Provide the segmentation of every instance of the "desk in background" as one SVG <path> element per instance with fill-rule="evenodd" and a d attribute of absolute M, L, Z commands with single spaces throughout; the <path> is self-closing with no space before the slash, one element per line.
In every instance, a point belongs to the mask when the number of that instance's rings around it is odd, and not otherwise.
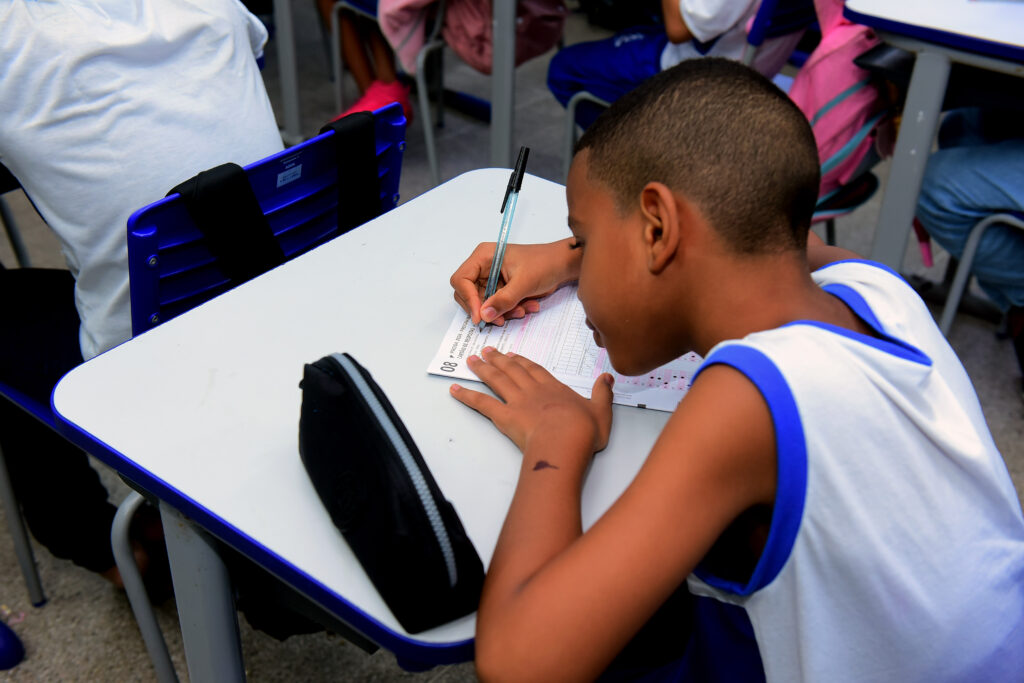
<path fill-rule="evenodd" d="M 1024 78 L 1024 3 L 998 0 L 847 0 L 843 14 L 852 21 L 872 27 L 883 41 L 917 54 L 903 111 L 902 120 L 870 257 L 897 270 L 901 267 L 927 162 L 935 135 L 952 62 L 960 63 Z"/>
<path fill-rule="evenodd" d="M 485 169 L 463 174 L 380 217 L 83 364 L 65 376 L 54 390 L 53 406 L 68 435 L 102 461 L 161 499 L 191 680 L 237 680 L 244 677 L 236 619 L 222 567 L 182 515 L 250 557 L 373 642 L 396 653 L 402 663 L 423 666 L 471 658 L 475 614 L 414 636 L 405 632 L 386 607 L 320 503 L 298 456 L 297 437 L 303 364 L 335 351 L 350 353 L 373 374 L 404 421 L 446 496 L 457 510 L 485 565 L 489 562 L 518 477 L 520 454 L 487 420 L 448 396 L 449 380 L 425 372 L 455 310 L 448 277 L 478 242 L 493 238 L 509 172 L 504 169 Z M 597 456 L 584 489 L 583 520 L 588 527 L 621 493 L 636 474 L 669 414 L 615 405 L 615 424 L 608 448 Z M 511 236 L 515 242 L 544 242 L 567 236 L 564 187 L 532 176 L 525 177 Z"/>

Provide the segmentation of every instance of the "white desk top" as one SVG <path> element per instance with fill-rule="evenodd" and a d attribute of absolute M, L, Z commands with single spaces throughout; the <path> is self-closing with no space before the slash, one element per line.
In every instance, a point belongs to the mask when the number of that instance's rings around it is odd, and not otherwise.
<path fill-rule="evenodd" d="M 888 30 L 929 41 L 936 41 L 954 47 L 1024 61 L 1024 2 L 1016 0 L 848 0 L 845 4 L 845 14 L 853 20 L 883 30 Z"/>
<path fill-rule="evenodd" d="M 489 561 L 518 476 L 520 453 L 483 418 L 450 398 L 447 379 L 428 375 L 425 370 L 454 312 L 449 276 L 479 241 L 493 240 L 499 225 L 499 209 L 509 170 L 487 169 L 466 173 L 374 220 L 74 369 L 54 390 L 53 403 L 59 416 L 96 440 L 92 453 L 251 556 L 363 632 L 360 612 L 386 629 L 366 634 L 388 649 L 434 644 L 462 644 L 474 635 L 475 615 L 408 637 L 386 607 L 322 507 L 298 456 L 297 438 L 303 364 L 335 351 L 350 353 L 373 374 L 404 421 L 446 496 L 454 505 L 486 566 Z M 615 406 L 615 422 L 609 447 L 597 457 L 584 490 L 584 523 L 590 525 L 631 482 L 669 414 Z M 527 175 L 518 204 L 511 242 L 542 242 L 567 236 L 564 187 Z"/>

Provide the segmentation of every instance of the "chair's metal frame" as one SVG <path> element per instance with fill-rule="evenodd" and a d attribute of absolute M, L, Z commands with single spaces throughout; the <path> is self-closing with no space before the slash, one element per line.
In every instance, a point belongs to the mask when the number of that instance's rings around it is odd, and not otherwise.
<path fill-rule="evenodd" d="M 939 322 L 939 327 L 944 336 L 948 336 L 955 316 L 971 274 L 971 270 L 978 246 L 985 232 L 993 225 L 1004 225 L 1024 231 L 1024 214 L 1003 212 L 988 216 L 974 225 L 970 232 L 955 272 Z"/>

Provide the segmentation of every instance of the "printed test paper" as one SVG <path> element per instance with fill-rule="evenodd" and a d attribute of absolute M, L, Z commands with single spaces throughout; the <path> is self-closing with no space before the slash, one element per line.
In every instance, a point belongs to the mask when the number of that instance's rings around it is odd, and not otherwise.
<path fill-rule="evenodd" d="M 576 285 L 563 287 L 540 301 L 540 310 L 521 319 L 509 321 L 503 326 L 486 325 L 482 331 L 473 325 L 469 315 L 458 309 L 427 371 L 432 374 L 467 380 L 478 380 L 465 363 L 470 355 L 479 355 L 484 346 L 492 346 L 502 352 L 514 352 L 543 366 L 557 378 L 588 399 L 594 382 L 605 371 L 615 376 L 614 403 L 672 412 L 688 389 L 692 378 L 702 361 L 701 356 L 691 352 L 645 375 L 636 377 L 618 374 L 612 369 L 605 350 L 596 345 L 592 333 L 585 323 L 585 313 L 576 293 Z"/>

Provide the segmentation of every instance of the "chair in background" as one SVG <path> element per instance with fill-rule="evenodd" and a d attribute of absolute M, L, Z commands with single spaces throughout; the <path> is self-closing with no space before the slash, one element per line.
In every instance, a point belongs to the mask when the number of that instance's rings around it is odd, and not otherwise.
<path fill-rule="evenodd" d="M 748 30 L 747 40 L 741 60 L 746 65 L 752 65 L 760 49 L 766 40 L 791 35 L 797 40 L 803 35 L 804 31 L 816 22 L 816 17 L 813 0 L 762 0 Z M 576 123 L 576 110 L 581 103 L 588 102 L 604 108 L 611 106 L 609 102 L 586 91 L 580 91 L 572 96 L 566 106 L 566 121 L 563 148 L 563 178 L 567 178 L 576 142 L 578 138 L 579 128 Z"/>
<path fill-rule="evenodd" d="M 373 113 L 373 156 L 358 163 L 350 157 L 361 141 L 335 138 L 344 134 L 331 130 L 244 168 L 245 174 L 285 260 L 289 260 L 396 206 L 404 145 L 405 121 L 400 104 L 394 103 Z M 180 194 L 175 193 L 135 212 L 128 220 L 128 248 L 133 336 L 140 334 L 240 284 L 225 274 Z M 133 513 L 145 500 L 134 490 L 120 505 L 111 530 L 111 545 L 130 603 L 160 683 L 178 681 L 132 551 L 128 530 Z M 378 186 L 376 199 L 366 193 L 365 182 L 352 193 L 345 186 L 366 178 Z"/>
<path fill-rule="evenodd" d="M 330 44 L 335 106 L 337 112 L 344 111 L 342 74 L 343 70 L 342 55 L 342 42 L 340 28 L 340 12 L 348 11 L 377 23 L 377 0 L 337 0 L 332 6 L 330 22 Z"/>
<path fill-rule="evenodd" d="M 13 215 L 3 195 L 9 192 L 20 188 L 20 184 L 9 171 L 6 167 L 0 164 L 0 221 L 3 225 L 19 266 L 24 267 L 31 267 L 30 259 L 14 220 Z"/>
<path fill-rule="evenodd" d="M 747 39 L 741 62 L 751 67 L 765 40 L 785 36 L 793 36 L 797 43 L 804 31 L 816 23 L 817 19 L 813 0 L 762 0 L 757 12 L 751 23 L 747 33 Z"/>
<path fill-rule="evenodd" d="M 437 150 L 433 127 L 443 125 L 443 70 L 438 51 L 446 45 L 441 35 L 446 0 L 438 0 L 424 45 L 417 54 L 415 80 L 425 145 L 433 184 L 437 185 L 441 181 Z M 337 0 L 332 8 L 330 29 L 335 102 L 338 111 L 344 110 L 342 75 L 340 17 L 341 11 L 348 11 L 377 22 L 377 0 Z M 430 91 L 435 92 L 436 111 L 431 115 Z M 434 69 L 429 69 L 427 60 L 436 53 Z M 428 83 L 428 70 L 433 74 L 434 83 Z"/>
<path fill-rule="evenodd" d="M 1005 212 L 991 215 L 976 223 L 970 232 L 956 269 L 939 322 L 939 327 L 944 336 L 948 335 L 970 277 L 974 258 L 981 239 L 987 229 L 994 225 L 1005 225 L 1024 231 L 1024 214 L 1017 212 Z"/>

